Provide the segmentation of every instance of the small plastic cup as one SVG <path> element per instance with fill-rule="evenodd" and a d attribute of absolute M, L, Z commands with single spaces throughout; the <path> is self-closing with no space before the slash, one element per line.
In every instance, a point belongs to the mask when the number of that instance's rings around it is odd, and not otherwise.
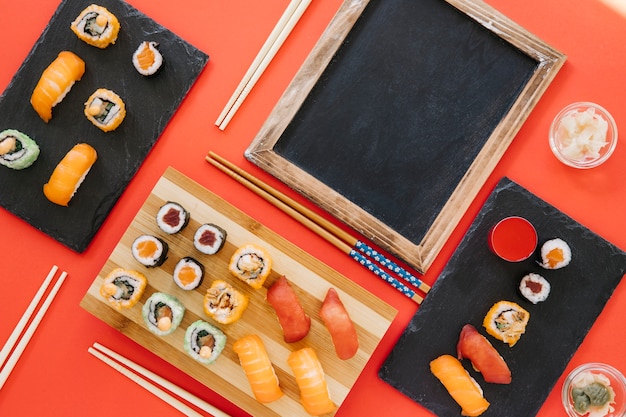
<path fill-rule="evenodd" d="M 517 216 L 505 217 L 497 223 L 489 232 L 488 241 L 491 251 L 502 259 L 509 262 L 520 262 L 529 258 L 536 250 L 538 239 L 536 231 L 534 227 L 527 219 Z"/>
<path fill-rule="evenodd" d="M 601 363 L 587 363 L 577 367 L 567 376 L 562 388 L 561 396 L 564 409 L 570 417 L 582 417 L 587 415 L 588 413 L 579 414 L 574 407 L 574 402 L 572 396 L 572 384 L 577 377 L 582 373 L 589 372 L 602 375 L 608 379 L 615 394 L 614 403 L 612 405 L 613 411 L 603 416 L 608 417 L 624 417 L 626 414 L 626 379 L 620 371 L 607 364 Z"/>

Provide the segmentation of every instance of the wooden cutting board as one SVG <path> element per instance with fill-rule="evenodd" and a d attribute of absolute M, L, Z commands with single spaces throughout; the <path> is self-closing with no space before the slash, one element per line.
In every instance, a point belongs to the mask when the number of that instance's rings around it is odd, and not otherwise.
<path fill-rule="evenodd" d="M 209 191 L 172 168 L 168 168 L 156 185 L 85 295 L 80 304 L 86 310 L 253 415 L 276 416 L 307 416 L 300 402 L 298 388 L 286 360 L 289 352 L 305 347 L 314 347 L 324 369 L 331 396 L 338 408 L 342 403 L 397 313 L 392 307 L 281 237 Z M 238 338 L 255 332 L 262 338 L 285 394 L 280 400 L 264 405 L 255 400 L 232 345 Z M 273 310 L 265 299 L 267 289 L 280 275 L 285 275 L 296 291 L 303 306 L 312 319 L 311 332 L 301 341 L 290 344 L 284 343 L 282 332 Z M 336 356 L 331 339 L 318 313 L 322 301 L 330 286 L 336 289 L 357 327 L 360 349 L 354 358 L 344 361 Z M 203 312 L 203 296 L 214 279 L 224 279 L 250 297 L 250 304 L 240 320 L 230 325 L 218 325 Z M 139 303 L 130 309 L 118 313 L 98 292 L 106 274 L 118 267 L 140 271 L 148 277 L 148 286 Z M 190 358 L 183 349 L 183 336 L 188 325 L 200 318 L 217 325 L 229 337 L 225 349 L 213 365 L 203 365 Z M 150 295 L 157 291 L 175 295 L 187 308 L 182 324 L 172 335 L 162 337 L 152 334 L 145 326 L 141 314 L 142 305 Z M 255 243 L 268 250 L 273 260 L 273 269 L 263 288 L 255 290 L 232 276 L 228 270 L 228 262 L 236 249 L 247 243 Z M 168 259 L 160 268 L 147 268 L 133 259 L 130 248 L 133 240 L 141 234 L 152 234 L 165 240 L 169 246 Z M 166 235 L 156 226 L 155 215 L 165 201 L 175 201 L 184 206 L 191 214 L 189 225 L 177 235 Z M 205 264 L 205 278 L 197 290 L 185 291 L 177 287 L 172 278 L 173 267 L 183 256 L 191 256 Z M 193 234 L 200 225 L 211 222 L 227 230 L 227 242 L 217 255 L 203 255 L 193 247 Z"/>

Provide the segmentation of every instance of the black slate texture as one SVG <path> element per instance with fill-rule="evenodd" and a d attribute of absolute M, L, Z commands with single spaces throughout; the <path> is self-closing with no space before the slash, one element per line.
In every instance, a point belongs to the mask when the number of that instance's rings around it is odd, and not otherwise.
<path fill-rule="evenodd" d="M 483 388 L 485 397 L 492 405 L 482 416 L 531 416 L 536 414 L 626 272 L 626 253 L 525 189 L 507 178 L 503 178 L 490 196 L 423 303 L 379 371 L 380 378 L 440 417 L 459 417 L 460 408 L 429 370 L 429 361 L 443 354 L 456 355 L 456 344 L 463 324 L 470 323 L 488 338 L 504 358 L 512 372 L 512 383 L 508 385 L 486 384 L 466 359 L 463 365 Z M 568 242 L 572 250 L 572 261 L 567 267 L 549 272 L 537 264 L 537 257 L 518 263 L 507 263 L 490 252 L 487 243 L 488 230 L 499 220 L 510 215 L 524 216 L 536 226 L 540 243 L 557 236 Z M 510 347 L 488 335 L 481 323 L 489 308 L 499 300 L 509 300 L 519 304 L 531 313 L 526 331 L 516 345 Z M 522 298 L 517 289 L 520 278 L 528 272 L 540 273 L 550 282 L 552 289 L 547 301 L 534 305 Z"/>
<path fill-rule="evenodd" d="M 63 0 L 47 26 L 0 99 L 0 130 L 14 128 L 27 134 L 37 142 L 42 151 L 38 159 L 28 170 L 16 171 L 0 167 L 0 205 L 78 253 L 85 250 L 125 188 L 135 174 L 208 61 L 207 55 L 122 0 L 103 0 L 96 2 L 117 16 L 121 26 L 117 42 L 103 50 L 82 42 L 70 29 L 70 24 L 92 0 Z M 86 61 L 86 70 L 82 79 L 76 83 L 63 101 L 53 108 L 53 117 L 47 124 L 42 121 L 30 105 L 30 96 L 43 71 L 56 57 L 61 50 L 70 50 Z M 43 194 L 42 188 L 57 164 L 73 145 L 80 142 L 90 143 L 98 153 L 98 159 L 68 207 L 60 207 L 49 202 Z M 83 103 L 98 88 L 112 89 L 124 100 L 127 112 L 126 118 L 115 131 L 106 133 L 93 126 L 83 115 Z M 164 64 L 158 73 L 150 77 L 141 76 L 132 65 L 132 54 L 143 40 L 156 40 L 164 57 Z"/>

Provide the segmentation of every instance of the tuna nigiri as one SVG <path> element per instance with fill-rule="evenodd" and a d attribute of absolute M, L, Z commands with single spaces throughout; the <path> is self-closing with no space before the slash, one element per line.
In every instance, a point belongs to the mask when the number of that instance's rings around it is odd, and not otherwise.
<path fill-rule="evenodd" d="M 287 362 L 294 374 L 298 386 L 300 390 L 301 400 L 306 412 L 314 416 L 320 415 L 332 412 L 335 408 L 330 396 L 322 367 L 315 352 L 312 348 L 303 348 L 293 352 L 288 357 Z"/>
<path fill-rule="evenodd" d="M 310 329 L 311 321 L 310 317 L 306 314 L 295 292 L 287 280 L 285 276 L 282 276 L 268 289 L 266 297 L 268 301 L 275 311 L 282 329 L 285 342 L 292 343 L 300 340 L 306 336 Z"/>
<path fill-rule="evenodd" d="M 85 71 L 85 64 L 82 59 L 72 52 L 68 51 L 61 51 L 56 58 L 43 72 L 32 94 L 30 102 L 32 106 L 44 122 L 48 122 L 52 117 L 52 108 L 60 102 L 70 90 L 74 83 L 82 78 Z"/>
<path fill-rule="evenodd" d="M 351 358 L 357 353 L 359 346 L 356 329 L 336 290 L 330 287 L 323 302 L 319 313 L 327 328 L 331 336 L 338 357 L 343 360 Z"/>
<path fill-rule="evenodd" d="M 247 377 L 256 400 L 262 403 L 268 403 L 279 399 L 283 394 L 279 386 L 279 382 L 274 369 L 270 361 L 261 338 L 257 335 L 248 335 L 236 341 L 233 345 L 233 350 L 238 354 L 241 365 Z"/>
<path fill-rule="evenodd" d="M 94 148 L 85 143 L 79 143 L 72 148 L 58 164 L 51 175 L 48 181 L 43 187 L 44 195 L 53 203 L 66 207 L 78 188 L 96 160 L 97 154 Z"/>
<path fill-rule="evenodd" d="M 507 365 L 501 356 L 488 340 L 477 331 L 475 327 L 470 324 L 466 324 L 462 329 L 457 346 L 457 355 L 459 360 L 466 358 L 470 360 L 474 368 L 481 373 L 485 381 L 490 383 L 507 384 L 511 383 L 511 373 Z"/>
<path fill-rule="evenodd" d="M 463 367 L 459 360 L 450 355 L 445 354 L 435 359 L 430 362 L 430 370 L 441 382 L 452 397 L 462 408 L 461 414 L 465 416 L 479 416 L 489 407 L 489 403 L 483 396 L 482 390 L 478 384 L 468 373 Z"/>

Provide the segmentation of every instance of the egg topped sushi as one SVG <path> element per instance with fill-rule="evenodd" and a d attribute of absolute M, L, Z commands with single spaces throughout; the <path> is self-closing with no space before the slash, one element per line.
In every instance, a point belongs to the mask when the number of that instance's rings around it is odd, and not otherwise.
<path fill-rule="evenodd" d="M 77 18 L 71 23 L 70 28 L 76 35 L 80 39 L 88 44 L 102 49 L 114 43 L 117 39 L 120 28 L 120 24 L 117 18 L 104 7 L 95 4 L 91 4 L 81 12 Z"/>

